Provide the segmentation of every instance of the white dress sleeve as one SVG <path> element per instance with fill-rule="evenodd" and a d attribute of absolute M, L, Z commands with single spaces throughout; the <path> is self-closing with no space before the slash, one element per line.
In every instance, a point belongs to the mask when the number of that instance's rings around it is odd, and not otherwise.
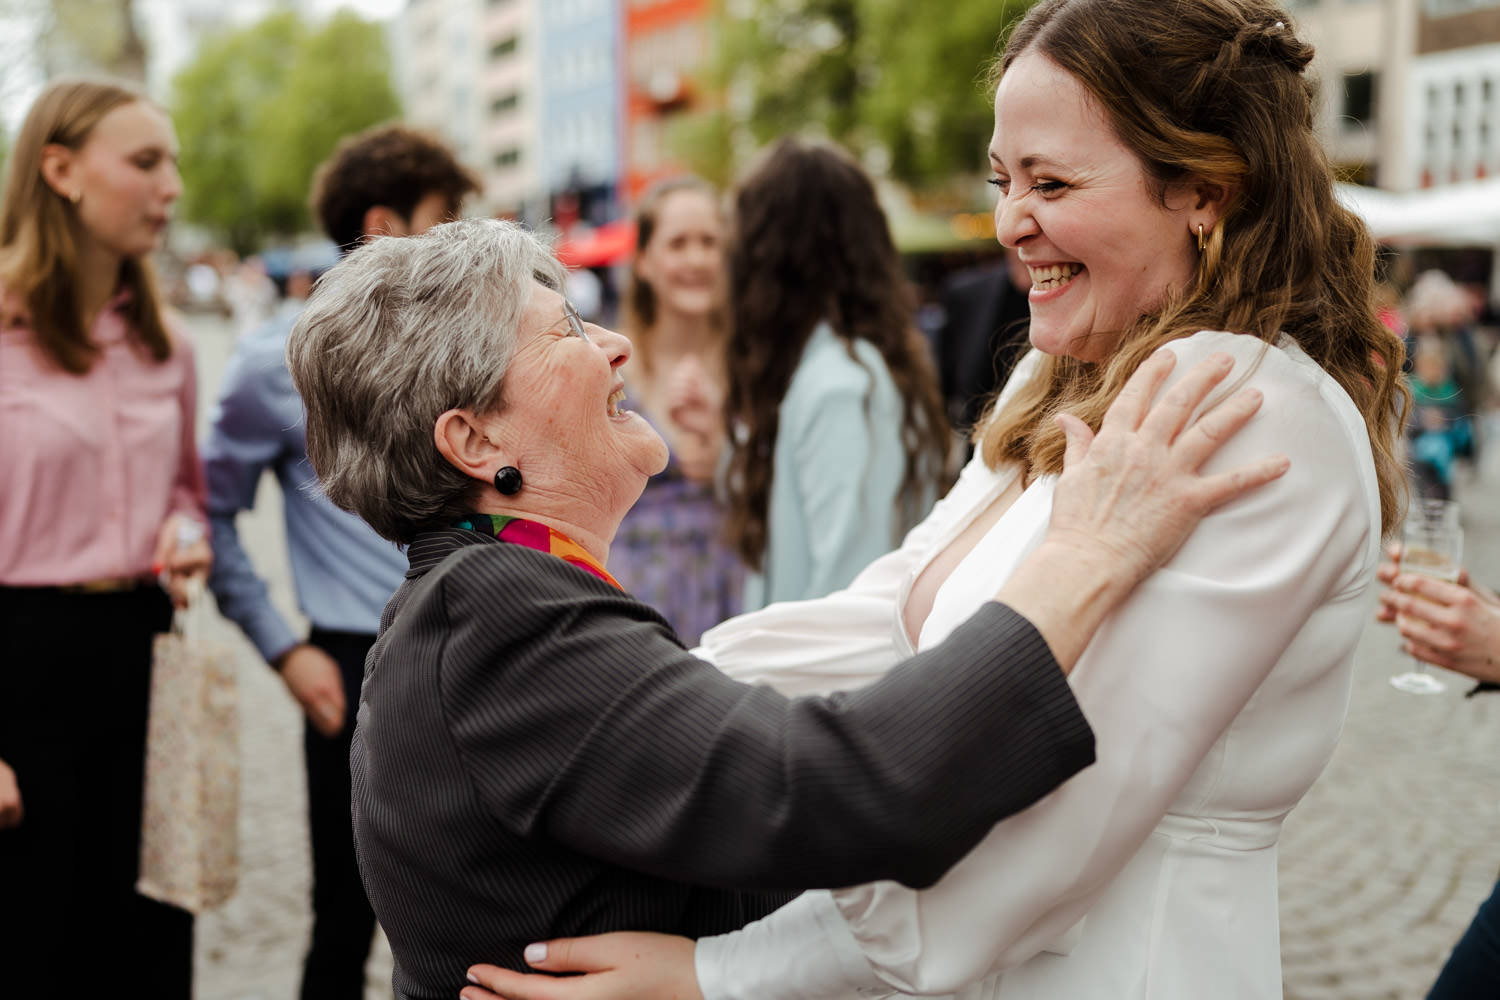
<path fill-rule="evenodd" d="M 753 946 L 734 948 L 713 937 L 700 941 L 699 975 L 714 990 L 705 1000 L 753 996 L 739 987 L 748 981 L 759 995 L 791 998 L 872 995 L 883 986 L 914 994 L 946 994 L 1030 958 L 1076 925 L 1170 809 L 1189 808 L 1211 793 L 1217 777 L 1210 752 L 1279 661 L 1306 662 L 1307 680 L 1348 654 L 1357 639 L 1378 554 L 1379 516 L 1372 460 L 1362 421 L 1347 397 L 1297 349 L 1265 351 L 1251 338 L 1208 332 L 1178 343 L 1176 377 L 1214 349 L 1234 353 L 1238 372 L 1267 395 L 1261 413 L 1208 464 L 1221 470 L 1281 451 L 1292 459 L 1287 476 L 1205 518 L 1187 544 L 1102 627 L 1069 679 L 1098 739 L 1098 762 L 1034 807 L 1001 823 L 935 886 L 919 892 L 889 881 L 836 890 L 831 895 L 868 967 L 852 962 L 848 943 L 817 917 L 827 903 L 804 896 L 766 918 Z M 782 950 L 801 956 L 808 956 L 781 975 L 776 959 Z M 1320 631 L 1316 622 L 1332 616 L 1341 624 Z"/>

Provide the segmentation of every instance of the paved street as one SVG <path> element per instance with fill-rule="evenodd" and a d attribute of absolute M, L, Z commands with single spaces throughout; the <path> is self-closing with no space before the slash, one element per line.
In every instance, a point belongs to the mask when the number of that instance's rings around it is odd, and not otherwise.
<path fill-rule="evenodd" d="M 1415 1000 L 1421 996 L 1500 871 L 1500 696 L 1463 700 L 1467 682 L 1454 678 L 1446 695 L 1428 698 L 1398 694 L 1385 681 L 1402 667 L 1392 630 L 1371 626 L 1360 647 L 1353 702 L 1341 745 L 1324 776 L 1286 824 L 1282 845 L 1282 935 L 1287 1000 Z M 197 994 L 203 1000 L 281 1000 L 295 996 L 308 926 L 308 867 L 299 714 L 281 684 L 227 624 L 222 633 L 241 649 L 242 871 L 240 890 L 231 903 L 198 921 Z M 1463 491 L 1468 539 L 1466 561 L 1482 578 L 1500 579 L 1500 451 L 1498 444 L 1489 456 L 1494 461 Z M 294 605 L 282 544 L 278 496 L 264 485 L 256 511 L 241 519 L 247 546 L 273 582 L 273 597 L 290 611 Z M 226 323 L 195 317 L 204 414 L 210 408 L 233 338 Z M 367 998 L 389 997 L 390 957 L 382 941 L 369 970 Z"/>

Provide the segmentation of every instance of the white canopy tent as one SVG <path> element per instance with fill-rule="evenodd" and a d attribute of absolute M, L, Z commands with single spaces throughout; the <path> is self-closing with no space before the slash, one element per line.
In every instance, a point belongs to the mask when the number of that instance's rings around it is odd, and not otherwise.
<path fill-rule="evenodd" d="M 1363 218 L 1375 238 L 1381 242 L 1401 246 L 1454 247 L 1484 247 L 1493 251 L 1490 291 L 1491 301 L 1500 302 L 1500 177 L 1398 194 L 1377 189 L 1347 184 L 1337 184 L 1337 196 L 1340 201 Z"/>
<path fill-rule="evenodd" d="M 1395 244 L 1442 246 L 1500 246 L 1500 177 L 1408 192 L 1400 194 L 1348 184 L 1337 184 L 1337 195 L 1345 205 L 1360 215 L 1378 241 Z"/>

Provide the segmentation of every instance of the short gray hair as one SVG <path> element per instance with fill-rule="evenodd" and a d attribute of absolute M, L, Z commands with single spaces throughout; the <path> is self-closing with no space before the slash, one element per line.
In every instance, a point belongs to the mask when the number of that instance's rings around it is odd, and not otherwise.
<path fill-rule="evenodd" d="M 306 406 L 307 453 L 331 501 L 363 518 L 382 536 L 405 545 L 421 531 L 437 527 L 469 511 L 475 482 L 444 459 L 433 442 L 436 418 L 451 407 L 493 412 L 502 407 L 501 388 L 516 342 L 519 323 L 536 281 L 560 291 L 565 275 L 546 245 L 515 224 L 492 220 L 466 220 L 440 225 L 420 236 L 378 238 L 355 250 L 323 276 L 289 336 L 286 355 L 292 379 Z"/>

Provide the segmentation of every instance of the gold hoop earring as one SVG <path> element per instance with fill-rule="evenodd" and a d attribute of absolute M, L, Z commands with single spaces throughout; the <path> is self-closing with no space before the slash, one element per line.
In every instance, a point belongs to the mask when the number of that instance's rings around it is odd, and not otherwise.
<path fill-rule="evenodd" d="M 1201 223 L 1197 227 L 1197 247 L 1200 254 L 1204 253 L 1206 246 L 1204 227 Z"/>

